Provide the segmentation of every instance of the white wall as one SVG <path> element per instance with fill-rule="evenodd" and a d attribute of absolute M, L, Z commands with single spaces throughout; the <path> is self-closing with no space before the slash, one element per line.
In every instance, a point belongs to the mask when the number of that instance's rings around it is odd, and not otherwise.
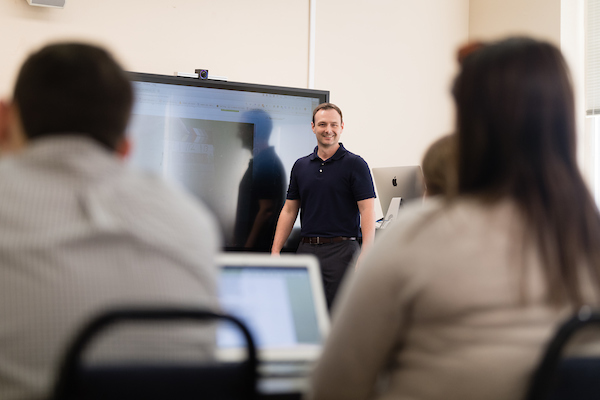
<path fill-rule="evenodd" d="M 65 39 L 87 40 L 105 45 L 113 51 L 128 70 L 172 75 L 176 71 L 192 72 L 196 68 L 208 68 L 211 75 L 227 76 L 229 80 L 285 86 L 308 87 L 309 0 L 166 0 L 158 1 L 136 0 L 68 0 L 64 9 L 50 9 L 29 6 L 25 0 L 0 1 L 0 38 L 4 59 L 0 66 L 0 97 L 9 96 L 18 67 L 29 52 L 47 42 Z M 372 167 L 418 164 L 424 150 L 432 140 L 452 130 L 453 108 L 448 89 L 456 68 L 454 54 L 456 47 L 467 40 L 469 25 L 469 0 L 317 0 L 315 88 L 331 90 L 331 100 L 341 106 L 345 114 L 346 129 L 342 140 L 350 150 L 362 155 Z"/>
<path fill-rule="evenodd" d="M 331 101 L 339 105 L 344 113 L 345 129 L 341 139 L 348 149 L 363 156 L 371 167 L 382 167 L 420 164 L 423 152 L 434 139 L 453 130 L 453 103 L 448 90 L 456 70 L 455 49 L 468 39 L 468 0 L 430 0 L 408 1 L 382 0 L 370 1 L 317 0 L 316 87 L 331 89 Z M 382 213 L 377 203 L 376 212 L 379 218 Z"/>
<path fill-rule="evenodd" d="M 208 68 L 211 75 L 226 76 L 236 81 L 304 87 L 307 81 L 308 27 L 308 0 L 221 0 L 217 1 L 197 0 L 67 0 L 64 10 L 29 6 L 25 0 L 5 0 L 0 2 L 0 37 L 2 52 L 0 67 L 0 96 L 9 94 L 19 64 L 31 50 L 49 41 L 66 39 L 89 40 L 102 44 L 113 50 L 128 70 L 172 75 L 176 71 L 193 72 L 195 68 Z"/>
<path fill-rule="evenodd" d="M 595 154 L 592 153 L 593 141 L 590 132 L 586 131 L 585 120 L 584 89 L 585 79 L 584 16 L 585 0 L 470 0 L 469 34 L 470 40 L 493 40 L 510 35 L 529 35 L 540 39 L 549 41 L 559 47 L 562 51 L 570 68 L 576 101 L 576 116 L 578 132 L 578 161 L 583 174 L 587 178 L 589 183 L 593 183 Z"/>
<path fill-rule="evenodd" d="M 331 100 L 339 105 L 345 113 L 345 130 L 343 140 L 349 149 L 362 155 L 372 167 L 419 164 L 424 150 L 436 138 L 453 130 L 453 106 L 449 91 L 451 81 L 456 71 L 455 50 L 468 39 L 468 0 L 374 1 L 370 2 L 319 0 L 317 16 L 316 86 L 331 89 Z"/>
<path fill-rule="evenodd" d="M 331 91 L 331 100 L 341 106 L 345 114 L 346 128 L 342 140 L 350 150 L 362 155 L 372 167 L 418 164 L 426 148 L 434 139 L 453 130 L 453 106 L 448 90 L 456 70 L 455 50 L 468 39 L 494 39 L 511 34 L 528 34 L 561 44 L 561 0 L 317 0 L 315 87 Z M 9 96 L 18 67 L 29 52 L 47 42 L 66 39 L 87 40 L 105 45 L 114 52 L 128 70 L 164 74 L 207 67 L 212 75 L 228 76 L 229 80 L 285 86 L 307 87 L 310 0 L 163 0 L 159 2 L 143 0 L 68 0 L 64 10 L 30 7 L 25 0 L 0 1 L 0 42 L 4 57 L 0 67 L 0 97 Z"/>
<path fill-rule="evenodd" d="M 576 114 L 576 119 L 578 130 L 578 158 L 579 164 L 587 181 L 593 191 L 598 189 L 597 180 L 595 183 L 595 174 L 594 163 L 597 158 L 594 152 L 594 133 L 590 126 L 586 126 L 585 83 L 585 0 L 561 0 L 561 49 L 570 67 L 575 94 Z"/>
<path fill-rule="evenodd" d="M 492 40 L 511 35 L 526 35 L 549 41 L 560 47 L 561 31 L 561 0 L 470 0 L 469 33 L 470 40 Z"/>

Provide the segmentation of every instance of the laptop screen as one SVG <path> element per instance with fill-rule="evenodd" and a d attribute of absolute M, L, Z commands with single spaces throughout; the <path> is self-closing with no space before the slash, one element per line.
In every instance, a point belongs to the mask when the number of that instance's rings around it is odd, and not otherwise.
<path fill-rule="evenodd" d="M 253 335 L 260 354 L 267 358 L 312 358 L 320 349 L 328 328 L 328 318 L 322 291 L 321 279 L 317 261 L 309 256 L 284 255 L 276 258 L 262 254 L 251 254 L 233 253 L 220 257 L 219 292 L 220 303 L 224 311 L 241 319 L 248 327 Z M 220 349 L 237 348 L 243 347 L 243 340 L 234 327 L 224 324 L 217 329 L 217 344 Z"/>

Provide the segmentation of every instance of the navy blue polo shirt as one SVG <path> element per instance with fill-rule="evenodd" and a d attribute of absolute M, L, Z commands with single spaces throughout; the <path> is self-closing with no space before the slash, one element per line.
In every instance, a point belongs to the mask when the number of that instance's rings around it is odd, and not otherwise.
<path fill-rule="evenodd" d="M 340 142 L 340 146 L 332 157 L 325 161 L 318 157 L 316 146 L 313 153 L 297 160 L 292 168 L 290 182 L 287 194 L 287 199 L 300 201 L 301 236 L 333 237 L 340 236 L 353 237 L 360 236 L 360 214 L 358 208 L 357 201 L 375 197 L 375 193 L 372 178 L 368 165 L 361 157 L 346 150 Z"/>

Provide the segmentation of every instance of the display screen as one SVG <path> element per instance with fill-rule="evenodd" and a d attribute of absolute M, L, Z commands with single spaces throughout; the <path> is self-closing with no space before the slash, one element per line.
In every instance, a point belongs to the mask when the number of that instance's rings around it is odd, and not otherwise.
<path fill-rule="evenodd" d="M 221 305 L 226 312 L 241 319 L 255 335 L 256 344 L 260 348 L 290 348 L 302 345 L 320 345 L 322 340 L 318 324 L 315 306 L 307 268 L 296 267 L 270 268 L 225 266 L 221 268 L 219 279 L 219 297 Z M 234 327 L 227 325 L 221 325 L 217 333 L 217 343 L 219 347 L 241 347 L 242 339 Z"/>
<path fill-rule="evenodd" d="M 225 250 L 269 251 L 278 215 L 284 202 L 291 169 L 296 160 L 312 152 L 317 142 L 311 129 L 312 111 L 318 104 L 328 101 L 329 92 L 323 91 L 268 86 L 131 73 L 135 96 L 135 103 L 128 133 L 134 146 L 129 161 L 134 167 L 160 174 L 182 186 L 199 199 L 213 212 L 220 225 Z M 284 249 L 295 250 L 296 244 L 293 234 Z"/>

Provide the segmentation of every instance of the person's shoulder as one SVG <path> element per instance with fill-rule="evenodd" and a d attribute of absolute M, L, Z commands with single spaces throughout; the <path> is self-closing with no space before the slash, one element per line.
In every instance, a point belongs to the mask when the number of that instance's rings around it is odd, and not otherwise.
<path fill-rule="evenodd" d="M 432 240 L 443 242 L 450 240 L 457 240 L 457 235 L 463 237 L 469 237 L 475 240 L 484 232 L 492 228 L 499 230 L 508 230 L 513 229 L 515 220 L 519 220 L 518 212 L 513 201 L 500 201 L 494 204 L 488 204 L 476 198 L 460 198 L 449 200 L 440 195 L 435 197 L 429 197 L 424 200 L 413 200 L 402 207 L 396 220 L 392 222 L 385 236 L 391 236 L 391 242 L 404 243 L 409 247 L 420 241 L 426 243 Z"/>
<path fill-rule="evenodd" d="M 207 220 L 212 218 L 209 211 L 203 203 L 178 184 L 168 180 L 156 173 L 136 170 L 124 165 L 123 170 L 123 178 L 118 185 L 118 190 L 125 198 L 130 200 L 134 204 L 138 204 L 142 207 L 147 207 L 147 211 L 153 210 L 155 212 L 162 213 L 181 220 L 182 221 L 197 219 Z"/>
<path fill-rule="evenodd" d="M 361 156 L 351 151 L 344 147 L 345 152 L 346 156 L 348 156 L 354 158 L 361 158 Z"/>
<path fill-rule="evenodd" d="M 420 199 L 414 199 L 403 204 L 395 220 L 391 222 L 389 228 L 385 232 L 397 236 L 402 236 L 407 232 L 411 231 L 418 227 L 420 227 L 427 221 L 433 218 L 434 220 L 436 215 L 442 212 L 446 205 L 443 199 L 434 198 L 430 198 L 426 200 Z"/>
<path fill-rule="evenodd" d="M 367 162 L 365 161 L 363 157 L 359 155 L 344 148 L 345 152 L 343 159 L 347 162 L 352 162 L 350 163 L 368 166 Z"/>
<path fill-rule="evenodd" d="M 423 264 L 424 255 L 430 253 L 436 241 L 432 236 L 438 236 L 434 231 L 438 230 L 439 218 L 442 218 L 447 206 L 444 201 L 436 199 L 428 199 L 427 201 L 415 200 L 403 205 L 396 218 L 388 224 L 386 228 L 381 231 L 377 232 L 374 245 L 369 251 L 369 258 L 365 260 L 374 273 L 383 274 L 393 281 L 402 280 L 400 281 L 411 280 L 416 277 L 426 275 L 428 266 Z"/>
<path fill-rule="evenodd" d="M 14 154 L 8 154 L 0 156 L 0 174 L 4 178 L 0 180 L 0 183 L 4 183 L 8 180 L 15 178 L 15 171 L 19 172 L 18 171 L 21 167 L 22 161 L 22 157 L 18 157 Z"/>
<path fill-rule="evenodd" d="M 123 165 L 123 174 L 126 178 L 121 184 L 121 190 L 125 190 L 131 193 L 142 201 L 148 198 L 145 194 L 154 193 L 151 197 L 156 205 L 160 205 L 164 203 L 155 200 L 174 201 L 180 201 L 184 203 L 188 206 L 195 206 L 197 202 L 195 199 L 186 189 L 176 182 L 167 179 L 161 175 L 154 172 L 139 170 Z"/>
<path fill-rule="evenodd" d="M 430 197 L 425 199 L 415 199 L 404 203 L 399 211 L 397 216 L 379 236 L 378 241 L 385 247 L 394 248 L 401 252 L 411 251 L 419 247 L 415 244 L 422 242 L 428 243 L 432 238 L 432 236 L 437 236 L 449 230 L 448 226 L 457 223 L 461 218 L 457 218 L 457 210 L 459 215 L 464 212 L 460 211 L 464 206 L 461 201 L 454 202 L 450 202 L 443 198 L 436 198 Z M 456 220 L 451 223 L 450 220 Z"/>
<path fill-rule="evenodd" d="M 125 167 L 123 172 L 124 178 L 113 188 L 112 195 L 108 202 L 113 203 L 113 209 L 123 221 L 128 221 L 132 230 L 152 230 L 153 233 L 144 236 L 160 237 L 162 241 L 181 241 L 188 242 L 189 238 L 203 238 L 202 242 L 210 242 L 209 247 L 214 247 L 219 242 L 220 230 L 213 215 L 207 206 L 200 200 L 175 183 L 170 181 L 154 173 L 139 171 Z"/>
<path fill-rule="evenodd" d="M 304 156 L 297 159 L 296 162 L 296 163 L 310 161 L 313 157 L 313 153 L 311 153 L 309 154 Z"/>
<path fill-rule="evenodd" d="M 314 153 L 312 153 L 305 156 L 298 158 L 294 163 L 293 168 L 303 167 L 304 166 L 309 164 L 310 162 L 314 157 Z"/>

